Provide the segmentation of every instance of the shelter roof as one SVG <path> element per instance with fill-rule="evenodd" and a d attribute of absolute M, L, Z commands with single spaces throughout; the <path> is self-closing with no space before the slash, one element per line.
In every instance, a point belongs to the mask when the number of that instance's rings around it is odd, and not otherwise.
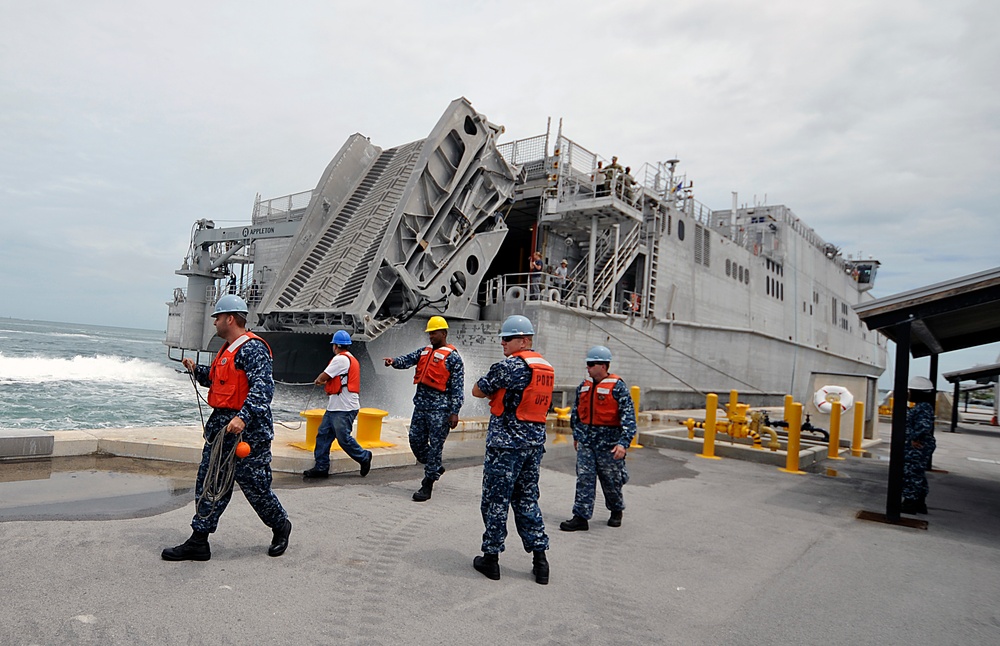
<path fill-rule="evenodd" d="M 921 357 L 1000 341 L 1000 267 L 875 300 L 855 306 L 854 310 L 871 331 L 877 330 L 897 342 L 897 324 L 911 322 L 910 350 L 913 357 Z"/>
<path fill-rule="evenodd" d="M 946 373 L 942 375 L 949 382 L 954 383 L 969 380 L 974 380 L 994 378 L 1000 375 L 1000 363 L 984 365 Z"/>

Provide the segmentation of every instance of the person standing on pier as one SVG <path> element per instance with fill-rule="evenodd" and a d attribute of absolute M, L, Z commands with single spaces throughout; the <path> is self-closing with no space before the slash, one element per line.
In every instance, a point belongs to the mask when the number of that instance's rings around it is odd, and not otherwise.
<path fill-rule="evenodd" d="M 911 379 L 908 385 L 909 391 L 908 399 L 914 402 L 914 406 L 907 411 L 905 430 L 904 472 L 901 511 L 908 514 L 927 514 L 926 497 L 929 490 L 926 473 L 936 442 L 934 436 L 934 384 L 925 377 L 916 376 Z"/>
<path fill-rule="evenodd" d="M 361 447 L 351 434 L 354 422 L 360 409 L 359 395 L 360 391 L 360 363 L 349 351 L 353 340 L 347 330 L 338 330 L 331 340 L 334 356 L 325 370 L 316 377 L 314 384 L 323 386 L 329 396 L 327 408 L 317 433 L 314 453 L 315 465 L 302 473 L 306 479 L 324 479 L 329 476 L 330 450 L 335 439 L 346 454 L 360 464 L 360 476 L 365 477 L 370 472 L 373 453 Z"/>
<path fill-rule="evenodd" d="M 627 450 L 637 430 L 635 411 L 628 387 L 621 378 L 609 372 L 612 354 L 606 346 L 593 346 L 586 356 L 588 377 L 578 386 L 571 414 L 571 424 L 577 456 L 576 470 L 577 476 L 576 492 L 572 519 L 560 523 L 560 529 L 567 532 L 588 530 L 595 503 L 596 482 L 599 478 L 607 507 L 611 513 L 607 525 L 620 528 L 625 507 L 622 488 L 628 477 L 624 464 Z"/>
<path fill-rule="evenodd" d="M 442 316 L 431 316 L 424 331 L 428 334 L 430 345 L 395 358 L 384 357 L 384 366 L 399 369 L 404 369 L 415 366 L 414 383 L 417 389 L 413 399 L 414 406 L 409 431 L 409 443 L 416 460 L 424 466 L 424 477 L 419 488 L 412 496 L 413 501 L 424 502 L 431 498 L 434 484 L 445 471 L 442 462 L 443 447 L 450 431 L 458 425 L 460 410 L 464 402 L 464 365 L 461 357 L 453 345 L 447 343 L 448 327 L 447 321 Z"/>
<path fill-rule="evenodd" d="M 162 550 L 162 559 L 170 561 L 208 561 L 211 556 L 208 535 L 216 531 L 218 523 L 232 496 L 232 484 L 214 502 L 204 496 L 214 443 L 222 442 L 221 455 L 231 455 L 240 435 L 250 446 L 250 455 L 234 461 L 234 479 L 253 509 L 274 534 L 267 554 L 274 557 L 281 556 L 287 548 L 291 527 L 287 514 L 272 489 L 271 450 L 273 423 L 270 405 L 274 390 L 271 350 L 262 339 L 246 329 L 247 304 L 237 295 L 226 295 L 219 299 L 212 315 L 217 335 L 225 341 L 210 367 L 196 364 L 191 358 L 183 358 L 182 363 L 201 385 L 209 388 L 208 402 L 214 409 L 205 427 L 205 443 L 196 482 L 196 513 L 192 521 L 193 535 L 183 544 Z"/>
<path fill-rule="evenodd" d="M 498 555 L 503 551 L 507 532 L 508 509 L 513 509 L 516 528 L 526 552 L 533 553 L 533 573 L 538 584 L 548 584 L 549 566 L 545 553 L 549 545 L 538 500 L 539 468 L 544 452 L 546 416 L 551 405 L 555 370 L 542 356 L 532 350 L 534 331 L 531 322 L 524 316 L 514 315 L 507 318 L 502 325 L 500 335 L 505 360 L 492 365 L 487 374 L 476 382 L 471 394 L 479 398 L 489 398 L 491 415 L 487 431 L 483 476 L 481 511 L 485 527 L 482 544 L 483 555 L 474 558 L 474 568 L 493 581 L 500 578 Z"/>

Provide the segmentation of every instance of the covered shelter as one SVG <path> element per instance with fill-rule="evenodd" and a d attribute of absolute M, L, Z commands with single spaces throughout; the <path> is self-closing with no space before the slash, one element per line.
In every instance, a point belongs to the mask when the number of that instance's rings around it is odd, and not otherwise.
<path fill-rule="evenodd" d="M 938 354 L 1000 341 L 1000 267 L 992 269 L 875 300 L 855 306 L 855 312 L 870 330 L 880 332 L 895 342 L 896 348 L 893 377 L 893 404 L 891 428 L 890 461 L 885 514 L 864 513 L 866 518 L 893 523 L 926 527 L 926 521 L 912 521 L 900 518 L 902 497 L 906 421 L 910 357 L 930 356 L 930 381 L 937 383 Z"/>
<path fill-rule="evenodd" d="M 958 403 L 961 390 L 961 382 L 969 380 L 980 381 L 985 380 L 995 382 L 1000 374 L 1000 363 L 977 367 L 946 373 L 941 376 L 954 385 L 954 393 L 950 429 L 951 433 L 956 431 L 958 416 Z M 968 390 L 988 387 L 990 386 L 978 386 Z M 995 408 L 997 404 L 996 399 L 994 404 Z"/>

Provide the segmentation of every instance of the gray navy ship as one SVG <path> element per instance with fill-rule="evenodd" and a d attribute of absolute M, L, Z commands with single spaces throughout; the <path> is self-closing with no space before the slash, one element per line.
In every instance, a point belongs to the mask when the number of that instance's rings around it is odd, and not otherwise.
<path fill-rule="evenodd" d="M 449 341 L 460 349 L 473 377 L 502 356 L 497 337 L 501 320 L 512 314 L 525 314 L 536 325 L 536 348 L 555 366 L 558 391 L 569 397 L 583 376 L 583 355 L 592 344 L 608 345 L 616 355 L 612 370 L 641 389 L 643 408 L 678 408 L 703 406 L 705 393 L 739 390 L 741 399 L 756 404 L 778 404 L 786 393 L 807 397 L 813 372 L 880 375 L 886 364 L 886 339 L 866 329 L 851 307 L 870 299 L 879 261 L 847 258 L 784 205 L 752 205 L 713 210 L 694 199 L 692 184 L 675 159 L 626 169 L 563 135 L 561 122 L 541 135 L 497 143 L 504 131 L 463 99 L 454 100 L 425 139 L 382 150 L 360 134 L 350 136 L 325 169 L 315 189 L 271 199 L 257 198 L 248 224 L 218 229 L 210 218 L 198 219 L 179 274 L 188 283 L 175 289 L 169 307 L 165 344 L 172 359 L 219 348 L 209 316 L 218 297 L 237 292 L 249 303 L 251 327 L 271 344 L 277 381 L 309 384 L 330 359 L 330 336 L 340 328 L 350 332 L 367 381 L 386 397 L 395 392 L 404 403 L 411 391 L 406 376 L 381 367 L 380 357 L 408 352 L 427 343 L 423 329 L 430 315 L 444 315 L 450 323 Z M 531 255 L 541 251 L 543 271 L 531 271 Z"/>

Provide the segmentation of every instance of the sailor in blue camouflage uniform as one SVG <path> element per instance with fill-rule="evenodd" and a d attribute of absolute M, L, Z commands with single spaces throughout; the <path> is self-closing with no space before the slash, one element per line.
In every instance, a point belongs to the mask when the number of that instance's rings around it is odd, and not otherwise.
<path fill-rule="evenodd" d="M 197 364 L 189 358 L 183 359 L 183 364 L 202 386 L 210 387 L 208 401 L 214 409 L 205 427 L 205 443 L 196 483 L 196 512 L 191 524 L 193 534 L 184 544 L 162 550 L 162 559 L 173 561 L 193 560 L 208 561 L 211 555 L 208 536 L 216 531 L 220 518 L 232 498 L 232 486 L 213 502 L 203 497 L 213 444 L 222 441 L 222 456 L 230 456 L 239 438 L 250 445 L 250 456 L 235 460 L 234 479 L 255 512 L 272 531 L 272 541 L 268 551 L 269 556 L 280 556 L 287 548 L 291 525 L 286 512 L 272 490 L 271 447 L 273 424 L 270 406 L 274 391 L 271 351 L 261 338 L 246 330 L 247 304 L 237 295 L 227 295 L 220 298 L 212 315 L 217 335 L 226 341 L 210 367 Z"/>
<path fill-rule="evenodd" d="M 539 504 L 539 471 L 545 443 L 545 417 L 551 405 L 554 375 L 551 365 L 531 349 L 534 333 L 532 323 L 524 316 L 516 315 L 507 318 L 501 328 L 501 342 L 506 359 L 492 365 L 487 374 L 476 382 L 472 392 L 475 397 L 491 399 L 491 415 L 487 432 L 484 466 L 481 511 L 485 527 L 482 544 L 483 555 L 474 559 L 474 568 L 490 579 L 500 579 L 498 556 L 504 549 L 507 532 L 508 507 L 513 509 L 515 525 L 525 551 L 533 553 L 533 574 L 537 583 L 548 584 L 549 566 L 545 553 L 549 545 Z"/>
<path fill-rule="evenodd" d="M 424 502 L 431 498 L 434 484 L 445 472 L 442 462 L 443 447 L 450 432 L 459 423 L 459 413 L 464 401 L 464 363 L 455 347 L 447 343 L 448 323 L 442 316 L 431 316 L 425 329 L 431 345 L 395 358 L 384 357 L 385 366 L 397 369 L 404 369 L 416 366 L 414 380 L 416 391 L 413 400 L 414 407 L 409 430 L 409 443 L 416 460 L 424 466 L 424 477 L 419 488 L 412 496 L 413 501 Z"/>
<path fill-rule="evenodd" d="M 936 445 L 934 434 L 934 398 L 933 383 L 925 377 L 913 377 L 909 383 L 909 400 L 916 404 L 907 411 L 905 432 L 904 469 L 901 512 L 910 514 L 927 514 L 926 499 L 929 490 L 926 474 L 931 455 Z"/>
<path fill-rule="evenodd" d="M 621 488 L 628 478 L 624 465 L 627 450 L 636 432 L 636 416 L 628 385 L 619 377 L 608 372 L 613 355 L 606 346 L 593 346 L 586 355 L 588 377 L 578 386 L 571 416 L 571 424 L 577 456 L 576 470 L 577 476 L 576 492 L 572 518 L 559 524 L 562 531 L 588 531 L 595 503 L 596 483 L 599 478 L 607 507 L 611 513 L 607 524 L 612 527 L 620 527 L 625 506 Z"/>

